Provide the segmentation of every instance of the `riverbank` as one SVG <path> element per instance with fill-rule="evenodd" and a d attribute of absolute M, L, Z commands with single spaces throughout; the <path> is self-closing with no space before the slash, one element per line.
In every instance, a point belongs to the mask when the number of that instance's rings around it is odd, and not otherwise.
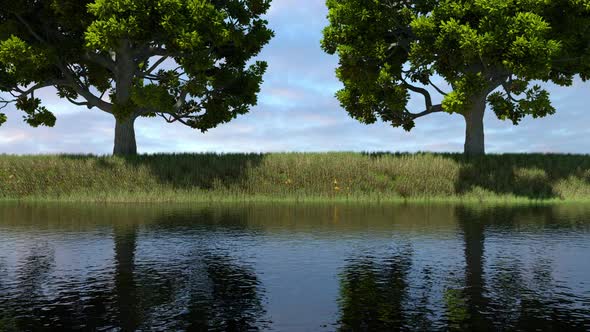
<path fill-rule="evenodd" d="M 0 200 L 115 202 L 271 201 L 361 201 L 387 201 L 496 202 L 551 202 L 590 201 L 590 155 L 518 154 L 492 155 L 469 159 L 460 154 L 372 154 L 350 153 L 272 153 L 268 154 L 175 154 L 143 155 L 127 158 L 106 156 L 58 155 L 36 156 L 0 156 Z"/>

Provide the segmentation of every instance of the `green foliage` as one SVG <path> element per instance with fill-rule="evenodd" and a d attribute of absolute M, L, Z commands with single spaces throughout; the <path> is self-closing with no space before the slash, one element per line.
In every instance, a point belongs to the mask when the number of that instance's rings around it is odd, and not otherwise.
<path fill-rule="evenodd" d="M 16 106 L 27 114 L 27 122 L 33 125 L 51 124 L 53 115 L 32 96 L 35 90 L 50 86 L 57 87 L 59 97 L 89 108 L 96 107 L 119 118 L 161 115 L 170 121 L 174 120 L 204 131 L 246 113 L 256 102 L 267 63 L 251 61 L 274 35 L 262 17 L 270 7 L 270 0 L 231 0 L 227 1 L 205 0 L 28 0 L 22 2 L 0 1 L 0 90 L 22 96 Z M 101 96 L 111 96 L 109 101 Z"/>
<path fill-rule="evenodd" d="M 583 31 L 589 31 L 588 1 L 504 0 L 454 0 L 432 1 L 426 0 L 406 2 L 343 0 L 327 0 L 329 25 L 324 30 L 323 49 L 330 54 L 338 54 L 340 61 L 336 73 L 345 86 L 336 95 L 342 105 L 351 116 L 365 123 L 372 123 L 379 119 L 408 130 L 414 126 L 414 119 L 438 109 L 427 101 L 426 108 L 412 113 L 407 108 L 410 91 L 418 92 L 431 100 L 429 91 L 417 91 L 416 85 L 431 85 L 432 76 L 439 75 L 453 90 L 444 95 L 441 108 L 448 113 L 464 113 L 471 112 L 472 100 L 486 97 L 496 89 L 507 87 L 505 92 L 493 92 L 488 100 L 499 118 L 517 123 L 525 116 L 541 117 L 554 113 L 547 92 L 536 85 L 528 88 L 531 80 L 552 80 L 560 85 L 570 82 L 572 73 L 567 73 L 555 65 L 566 55 L 578 54 L 582 45 L 573 46 L 570 34 L 574 25 L 584 23 Z M 578 16 L 574 19 L 566 19 L 566 7 Z"/>
<path fill-rule="evenodd" d="M 555 113 L 555 109 L 551 104 L 549 97 L 549 93 L 538 85 L 534 85 L 533 87 L 525 91 L 525 98 L 518 100 L 514 100 L 508 93 L 496 92 L 493 93 L 488 96 L 488 101 L 498 118 L 502 120 L 511 120 L 516 126 L 525 115 L 526 114 L 532 114 L 533 118 L 543 117 L 547 115 Z"/>
<path fill-rule="evenodd" d="M 12 35 L 6 39 L 0 41 L 0 66 L 2 69 L 2 78 L 0 78 L 0 84 L 12 84 L 27 85 L 34 82 L 38 79 L 42 79 L 40 75 L 42 75 L 47 64 L 45 55 L 43 49 L 30 46 L 23 40 L 16 36 Z"/>
<path fill-rule="evenodd" d="M 34 127 L 38 127 L 40 125 L 44 125 L 49 127 L 53 127 L 55 123 L 56 119 L 54 115 L 50 112 L 43 106 L 41 106 L 41 100 L 37 98 L 29 98 L 26 96 L 21 96 L 16 102 L 16 107 L 24 112 L 26 115 L 24 116 L 25 122 Z"/>
<path fill-rule="evenodd" d="M 131 99 L 124 102 L 118 102 L 113 104 L 112 112 L 116 119 L 121 121 L 125 121 L 125 120 L 130 118 L 136 111 L 138 107 L 138 105 L 133 101 L 135 100 Z"/>
<path fill-rule="evenodd" d="M 562 47 L 558 58 L 553 64 L 553 69 L 551 73 L 551 79 L 559 84 L 568 85 L 572 83 L 572 77 L 577 73 L 583 80 L 587 80 L 590 76 L 590 48 L 588 48 L 590 33 L 590 0 L 553 0 L 546 2 L 543 8 L 543 16 L 546 17 L 552 29 L 550 33 L 561 41 Z"/>
<path fill-rule="evenodd" d="M 407 28 L 412 20 L 412 12 L 407 8 L 392 8 L 379 1 L 364 1 L 356 0 L 344 1 L 328 0 L 330 26 L 325 28 L 322 46 L 329 54 L 338 53 L 340 57 L 340 65 L 337 70 L 337 76 L 344 84 L 345 88 L 337 93 L 337 97 L 350 115 L 364 123 L 373 123 L 379 117 L 396 125 L 411 126 L 413 121 L 403 112 L 409 96 L 406 88 L 397 83 L 402 66 L 407 60 L 407 53 L 404 49 L 407 44 Z M 398 46 L 390 46 L 397 42 Z"/>
<path fill-rule="evenodd" d="M 133 91 L 131 99 L 134 105 L 138 107 L 147 108 L 151 107 L 166 112 L 174 112 L 174 108 L 175 100 L 166 87 L 158 84 L 148 84 L 144 86 L 136 86 Z"/>

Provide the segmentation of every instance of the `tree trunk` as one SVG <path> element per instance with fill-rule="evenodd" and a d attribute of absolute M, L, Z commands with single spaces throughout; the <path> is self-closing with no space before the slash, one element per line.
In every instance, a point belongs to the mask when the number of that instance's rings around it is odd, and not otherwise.
<path fill-rule="evenodd" d="M 115 135 L 114 142 L 114 147 L 113 154 L 125 156 L 130 155 L 137 155 L 137 147 L 136 143 L 134 125 L 135 117 L 131 116 L 125 120 L 116 119 Z"/>
<path fill-rule="evenodd" d="M 137 150 L 134 127 L 134 122 L 138 114 L 133 112 L 128 112 L 132 104 L 130 100 L 133 83 L 135 65 L 129 41 L 125 39 L 122 39 L 116 53 L 116 88 L 115 103 L 118 107 L 113 111 L 116 118 L 116 122 L 114 146 L 113 154 L 125 156 L 137 154 Z"/>
<path fill-rule="evenodd" d="M 484 130 L 483 121 L 486 105 L 486 96 L 480 96 L 472 99 L 472 103 L 469 111 L 464 116 L 466 124 L 466 131 L 464 149 L 464 154 L 468 156 L 479 155 L 485 155 Z"/>

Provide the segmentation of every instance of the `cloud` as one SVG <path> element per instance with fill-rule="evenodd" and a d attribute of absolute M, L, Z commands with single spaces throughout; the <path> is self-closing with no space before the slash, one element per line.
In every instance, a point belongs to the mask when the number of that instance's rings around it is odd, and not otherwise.
<path fill-rule="evenodd" d="M 51 128 L 44 127 L 32 128 L 22 121 L 19 113 L 13 110 L 10 114 L 9 121 L 0 128 L 0 153 L 17 154 L 24 154 L 39 153 L 43 154 L 54 153 L 89 153 L 106 154 L 111 152 L 114 132 L 114 120 L 110 116 L 97 111 L 64 112 L 59 110 L 55 113 L 61 113 L 58 117 L 55 127 Z"/>
<path fill-rule="evenodd" d="M 253 152 L 286 151 L 463 151 L 464 121 L 460 115 L 435 114 L 417 120 L 417 126 L 409 133 L 382 123 L 364 125 L 351 118 L 339 105 L 333 94 L 343 86 L 335 77 L 334 71 L 339 58 L 324 53 L 320 46 L 323 28 L 327 23 L 324 1 L 274 0 L 267 17 L 276 36 L 257 58 L 267 61 L 269 65 L 259 97 L 259 105 L 253 108 L 250 113 L 204 133 L 176 124 L 168 124 L 158 119 L 139 119 L 136 124 L 138 150 L 144 153 L 167 152 Z M 589 85 L 576 80 L 573 87 L 565 88 L 548 85 L 557 114 L 541 119 L 526 118 L 518 127 L 499 120 L 488 110 L 485 117 L 486 148 L 490 152 L 551 152 L 590 153 L 588 141 L 590 113 L 586 111 Z M 55 128 L 31 128 L 21 121 L 21 115 L 13 109 L 8 109 L 9 121 L 0 128 L 0 153 L 86 153 L 109 154 L 112 150 L 115 121 L 112 116 L 97 111 L 74 106 L 58 98 L 52 90 L 48 89 L 38 94 L 59 117 Z M 423 109 L 423 101 L 419 98 L 411 100 L 410 108 L 417 111 Z M 445 83 L 437 81 L 441 88 L 448 89 Z"/>

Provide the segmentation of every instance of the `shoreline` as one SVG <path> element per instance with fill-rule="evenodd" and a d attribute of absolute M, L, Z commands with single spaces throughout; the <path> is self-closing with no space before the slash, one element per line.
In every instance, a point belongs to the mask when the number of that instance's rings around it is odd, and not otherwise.
<path fill-rule="evenodd" d="M 503 154 L 468 158 L 460 154 L 442 153 L 372 153 L 330 152 L 326 153 L 209 154 L 161 154 L 124 157 L 81 155 L 38 155 L 24 156 L 0 155 L 0 201 L 13 201 L 123 203 L 197 203 L 201 202 L 302 203 L 440 203 L 463 204 L 543 204 L 590 203 L 590 156 L 559 154 Z"/>
<path fill-rule="evenodd" d="M 360 196 L 351 197 L 341 196 L 332 197 L 320 196 L 285 196 L 281 197 L 260 195 L 243 196 L 219 193 L 208 194 L 174 193 L 108 193 L 104 195 L 98 194 L 74 194 L 63 196 L 48 197 L 32 196 L 16 198 L 4 197 L 0 198 L 0 203 L 96 203 L 129 204 L 133 203 L 142 204 L 162 204 L 166 203 L 179 204 L 208 204 L 213 203 L 226 204 L 231 203 L 242 204 L 300 204 L 377 204 L 467 204 L 502 205 L 506 204 L 513 205 L 544 205 L 567 204 L 585 204 L 590 203 L 590 198 L 576 199 L 534 199 L 523 197 L 506 196 L 488 197 L 481 198 L 472 196 L 460 197 L 412 197 L 408 198 L 394 197 Z"/>

